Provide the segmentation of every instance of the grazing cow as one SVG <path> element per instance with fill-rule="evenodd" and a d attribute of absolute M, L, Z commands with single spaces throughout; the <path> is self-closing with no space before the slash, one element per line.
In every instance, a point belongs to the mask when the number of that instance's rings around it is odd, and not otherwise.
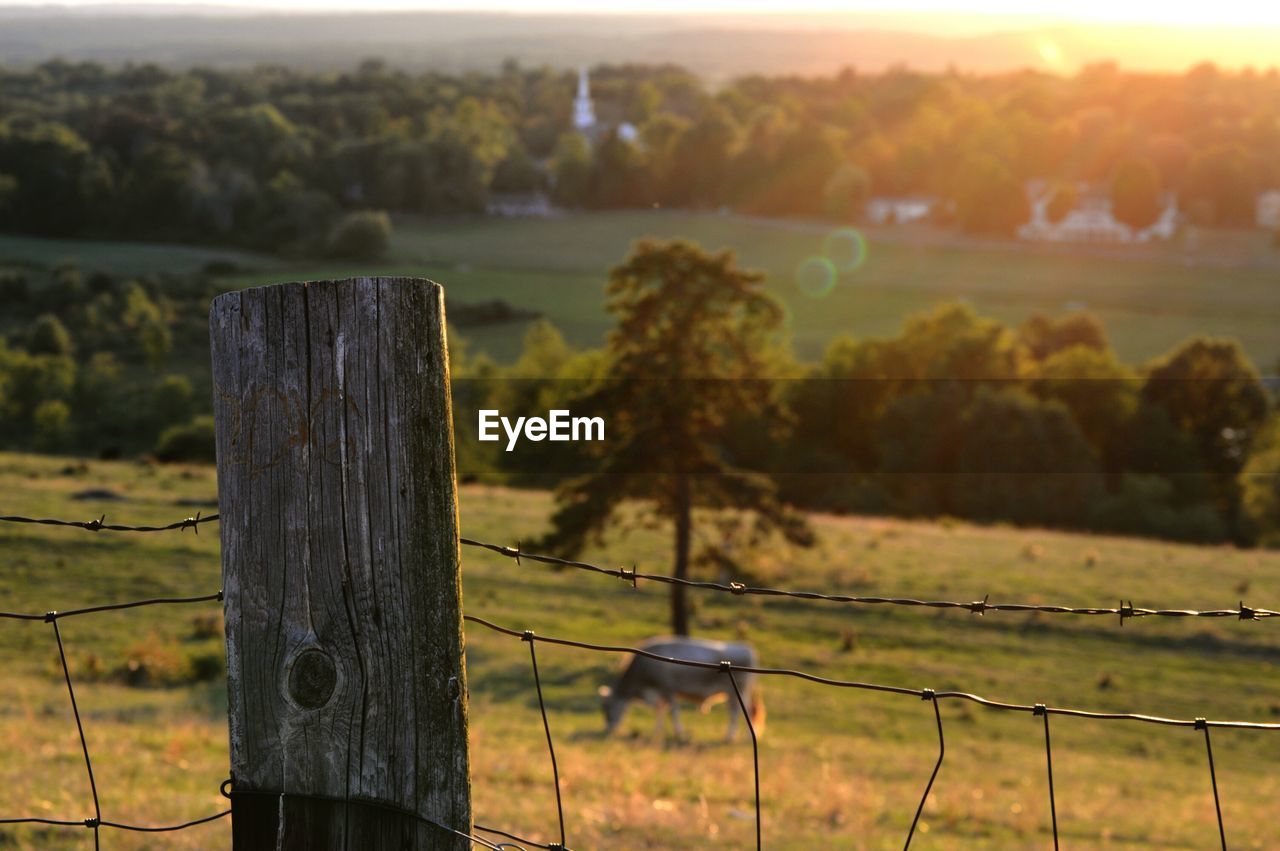
<path fill-rule="evenodd" d="M 734 738 L 741 709 L 728 674 L 719 669 L 688 666 L 635 655 L 614 685 L 600 687 L 606 725 L 606 734 L 612 733 L 619 725 L 631 700 L 642 700 L 656 709 L 657 733 L 662 734 L 664 726 L 662 708 L 668 708 L 677 737 L 685 738 L 676 702 L 682 698 L 696 702 L 705 711 L 717 700 L 726 699 L 729 716 L 727 740 Z M 727 660 L 734 666 L 758 666 L 757 656 L 751 645 L 685 637 L 649 638 L 639 648 L 663 657 L 716 664 Z M 758 735 L 764 731 L 765 708 L 756 686 L 756 675 L 737 671 L 734 676 L 749 712 L 752 725 Z"/>

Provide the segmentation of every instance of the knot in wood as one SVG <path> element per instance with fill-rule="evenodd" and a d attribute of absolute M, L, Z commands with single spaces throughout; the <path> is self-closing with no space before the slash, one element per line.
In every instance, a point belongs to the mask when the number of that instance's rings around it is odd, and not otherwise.
<path fill-rule="evenodd" d="M 289 672 L 288 681 L 289 696 L 297 706 L 309 710 L 319 709 L 328 704 L 335 690 L 337 681 L 337 670 L 333 660 L 325 651 L 315 648 L 308 648 L 297 656 Z"/>

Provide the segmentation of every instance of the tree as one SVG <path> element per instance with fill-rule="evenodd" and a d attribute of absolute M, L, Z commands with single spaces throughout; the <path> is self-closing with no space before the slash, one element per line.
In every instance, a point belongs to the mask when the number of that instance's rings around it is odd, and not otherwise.
<path fill-rule="evenodd" d="M 172 426 L 163 432 L 157 442 L 154 455 L 162 462 L 170 462 L 185 461 L 211 463 L 215 461 L 215 437 L 213 417 L 204 415 L 196 417 L 184 424 Z"/>
<path fill-rule="evenodd" d="M 1142 390 L 1142 402 L 1163 408 L 1175 426 L 1190 437 L 1206 467 L 1214 485 L 1216 502 L 1234 531 L 1239 505 L 1238 476 L 1248 456 L 1252 439 L 1268 414 L 1268 398 L 1256 369 L 1234 340 L 1192 338 L 1151 366 Z"/>
<path fill-rule="evenodd" d="M 82 137 L 64 124 L 37 120 L 19 113 L 0 120 L 0 172 L 10 176 L 4 204 L 0 205 L 0 227 L 14 231 L 58 236 L 72 234 L 102 214 L 99 204 L 109 196 L 112 181 L 110 171 Z"/>
<path fill-rule="evenodd" d="M 1223 225 L 1248 225 L 1254 221 L 1257 184 L 1257 171 L 1245 149 L 1237 144 L 1213 147 L 1196 156 L 1191 163 L 1187 194 L 1191 203 L 1203 206 L 1208 212 L 1212 223 Z"/>
<path fill-rule="evenodd" d="M 749 537 L 754 542 L 776 532 L 797 545 L 812 544 L 812 533 L 802 519 L 778 501 L 774 484 L 767 477 L 745 470 L 722 452 L 725 432 L 733 415 L 754 414 L 775 423 L 783 417 L 766 374 L 766 355 L 784 318 L 780 305 L 762 290 L 763 274 L 738 269 L 731 253 L 710 254 L 687 241 L 657 242 L 640 241 L 624 263 L 612 270 L 607 288 L 608 308 L 618 319 L 605 351 L 610 367 L 606 377 L 573 408 L 607 413 L 610 430 L 597 469 L 559 489 L 551 534 L 542 543 L 557 551 L 573 554 L 598 537 L 625 501 L 641 500 L 648 504 L 648 516 L 671 521 L 674 527 L 673 576 L 687 579 L 693 560 L 694 507 L 736 509 L 721 518 L 731 527 L 742 517 L 750 517 Z M 690 616 L 683 585 L 671 586 L 671 625 L 675 634 L 689 634 Z M 731 545 L 709 545 L 698 554 L 697 562 L 732 567 Z"/>
<path fill-rule="evenodd" d="M 1160 197 L 1161 189 L 1159 173 L 1149 161 L 1140 159 L 1131 159 L 1123 162 L 1117 167 L 1111 182 L 1111 196 L 1113 215 L 1119 221 L 1136 230 L 1142 230 L 1154 223 L 1160 215 Z"/>
<path fill-rule="evenodd" d="M 17 179 L 11 175 L 0 173 L 0 218 L 6 213 L 8 205 L 17 197 L 18 187 Z"/>
<path fill-rule="evenodd" d="M 666 194 L 672 202 L 697 208 L 713 207 L 723 202 L 726 182 L 738 133 L 733 117 L 722 107 L 716 106 L 706 109 L 700 117 L 674 140 L 668 167 Z"/>
<path fill-rule="evenodd" d="M 70 410 L 67 404 L 59 399 L 49 399 L 40 403 L 33 412 L 32 419 L 35 446 L 44 451 L 53 452 L 63 449 L 70 434 Z"/>
<path fill-rule="evenodd" d="M 826 214 L 833 219 L 840 221 L 850 221 L 861 217 L 866 202 L 870 196 L 871 182 L 866 172 L 855 164 L 846 162 L 841 164 L 826 182 L 823 188 L 823 201 Z"/>
<path fill-rule="evenodd" d="M 1280 546 L 1280 418 L 1273 417 L 1265 439 L 1260 439 L 1240 474 L 1240 500 L 1254 540 L 1265 546 Z"/>
<path fill-rule="evenodd" d="M 648 179 L 641 151 L 634 145 L 624 139 L 614 130 L 610 130 L 596 144 L 587 180 L 586 197 L 591 206 L 598 208 L 620 208 L 644 206 L 653 202 L 652 180 Z"/>
<path fill-rule="evenodd" d="M 580 206 L 586 201 L 591 169 L 591 155 L 589 145 L 584 137 L 577 133 L 565 133 L 557 141 L 552 161 L 552 196 L 558 204 L 569 206 Z"/>
<path fill-rule="evenodd" d="M 953 476 L 945 477 L 952 489 L 950 503 L 958 515 L 981 520 L 1006 520 L 1023 524 L 1078 525 L 1084 520 L 1089 506 L 1103 490 L 1095 453 L 1064 404 L 1053 400 L 1041 402 L 1018 388 L 980 388 L 961 418 Z"/>
<path fill-rule="evenodd" d="M 508 153 L 507 157 L 496 165 L 489 187 L 492 192 L 505 193 L 530 193 L 543 190 L 547 177 L 523 145 L 516 142 Z"/>
<path fill-rule="evenodd" d="M 375 260 L 383 256 L 389 247 L 392 228 L 389 216 L 383 211 L 357 211 L 348 214 L 341 219 L 330 232 L 327 241 L 328 254 L 335 257 L 356 260 Z"/>
<path fill-rule="evenodd" d="M 74 351 L 71 336 L 64 324 L 53 314 L 45 313 L 36 318 L 30 329 L 28 339 L 28 349 L 33 354 L 42 355 L 69 356 Z"/>
<path fill-rule="evenodd" d="M 1041 313 L 1032 314 L 1017 327 L 1017 338 L 1032 359 L 1039 361 L 1070 348 L 1080 346 L 1104 353 L 1110 348 L 1102 322 L 1092 313 L 1073 312 L 1057 321 Z"/>
<path fill-rule="evenodd" d="M 1072 183 L 1063 182 L 1058 184 L 1054 189 L 1046 208 L 1046 217 L 1050 223 L 1056 224 L 1062 221 L 1076 206 L 1078 202 L 1078 191 Z"/>
<path fill-rule="evenodd" d="M 1077 344 L 1056 352 L 1037 364 L 1031 380 L 1031 392 L 1043 400 L 1057 400 L 1066 406 L 1079 429 L 1098 453 L 1108 474 L 1118 473 L 1124 448 L 1125 430 L 1136 414 L 1140 384 L 1130 369 L 1121 364 L 1109 348 L 1101 349 Z"/>
<path fill-rule="evenodd" d="M 1023 187 L 1006 166 L 992 155 L 978 155 L 969 159 L 961 169 L 954 195 L 957 217 L 964 230 L 973 233 L 1012 236 L 1018 226 L 1028 221 L 1030 214 L 1030 206 Z"/>
<path fill-rule="evenodd" d="M 155 421 L 162 428 L 186 421 L 191 415 L 193 393 L 191 384 L 188 378 L 182 375 L 170 374 L 159 381 L 152 390 L 152 406 Z"/>
<path fill-rule="evenodd" d="M 125 286 L 119 322 L 128 335 L 129 349 L 135 358 L 146 361 L 152 368 L 159 368 L 167 357 L 172 345 L 172 335 L 161 309 L 147 294 L 144 288 L 136 281 Z"/>

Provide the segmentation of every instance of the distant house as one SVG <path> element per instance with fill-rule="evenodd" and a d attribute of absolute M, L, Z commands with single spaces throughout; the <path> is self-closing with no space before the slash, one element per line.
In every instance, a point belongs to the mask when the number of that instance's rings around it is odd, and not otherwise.
<path fill-rule="evenodd" d="M 902 224 L 927 220 L 938 204 L 938 199 L 925 196 L 904 196 L 902 197 L 874 197 L 867 202 L 865 209 L 867 218 L 871 223 L 880 225 L 889 224 Z"/>
<path fill-rule="evenodd" d="M 1256 222 L 1259 227 L 1274 230 L 1280 230 L 1280 190 L 1271 190 L 1260 193 L 1257 198 L 1256 215 Z"/>
<path fill-rule="evenodd" d="M 555 210 L 544 193 L 494 193 L 490 198 L 486 210 L 489 215 L 507 218 L 545 218 L 554 215 Z"/>
<path fill-rule="evenodd" d="M 1034 181 L 1028 184 L 1028 193 L 1031 209 L 1031 220 L 1018 228 L 1018 238 L 1034 241 L 1082 243 L 1145 243 L 1154 239 L 1168 240 L 1175 234 L 1178 221 L 1178 212 L 1175 195 L 1166 192 L 1162 199 L 1160 215 L 1154 223 L 1145 228 L 1136 230 L 1114 218 L 1110 196 L 1103 190 L 1083 183 L 1077 186 L 1077 204 L 1057 222 L 1050 221 L 1048 209 L 1055 192 L 1054 187 L 1043 181 Z"/>

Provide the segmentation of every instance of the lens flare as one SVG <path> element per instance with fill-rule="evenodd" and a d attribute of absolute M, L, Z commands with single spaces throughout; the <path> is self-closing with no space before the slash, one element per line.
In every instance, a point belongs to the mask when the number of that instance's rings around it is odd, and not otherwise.
<path fill-rule="evenodd" d="M 852 228 L 841 228 L 830 233 L 823 239 L 822 252 L 823 256 L 830 261 L 840 273 L 854 272 L 865 262 L 867 251 L 866 241 L 861 233 Z"/>
<path fill-rule="evenodd" d="M 797 288 L 806 295 L 815 299 L 823 298 L 832 292 L 837 282 L 838 274 L 835 265 L 826 257 L 810 256 L 801 261 L 795 273 L 795 280 Z"/>

